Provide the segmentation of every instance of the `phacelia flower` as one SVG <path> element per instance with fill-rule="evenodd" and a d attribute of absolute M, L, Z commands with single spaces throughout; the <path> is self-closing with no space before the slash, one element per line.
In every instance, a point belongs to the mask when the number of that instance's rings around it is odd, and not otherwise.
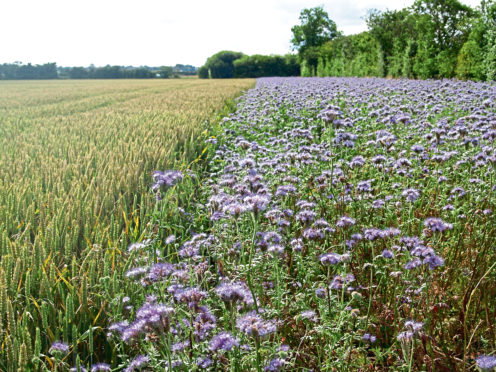
<path fill-rule="evenodd" d="M 217 352 L 215 351 L 222 350 L 229 351 L 234 347 L 238 347 L 239 345 L 239 341 L 229 333 L 227 332 L 222 332 L 213 337 L 209 344 L 209 347 L 212 352 Z"/>
<path fill-rule="evenodd" d="M 55 341 L 57 342 L 53 342 L 49 350 L 50 353 L 53 354 L 64 355 L 68 353 L 70 348 L 68 344 L 65 343 L 60 341 Z"/>

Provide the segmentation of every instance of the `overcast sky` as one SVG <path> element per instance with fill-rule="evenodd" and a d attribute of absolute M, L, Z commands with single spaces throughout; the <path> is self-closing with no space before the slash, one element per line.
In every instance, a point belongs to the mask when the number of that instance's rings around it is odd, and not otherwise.
<path fill-rule="evenodd" d="M 368 9 L 400 9 L 411 5 L 414 0 L 334 0 L 330 1 L 306 0 L 143 0 L 3 0 L 0 9 L 0 63 L 19 61 L 36 64 L 55 62 L 60 66 L 116 65 L 153 66 L 183 64 L 202 65 L 209 56 L 221 50 L 234 50 L 249 54 L 284 54 L 290 52 L 291 27 L 299 22 L 298 17 L 302 9 L 323 5 L 330 17 L 346 35 L 366 30 L 364 17 Z M 476 7 L 481 0 L 462 0 L 466 4 Z"/>

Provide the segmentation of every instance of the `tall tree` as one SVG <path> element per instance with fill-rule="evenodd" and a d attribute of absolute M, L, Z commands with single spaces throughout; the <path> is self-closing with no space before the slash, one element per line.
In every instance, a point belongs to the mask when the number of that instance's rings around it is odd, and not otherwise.
<path fill-rule="evenodd" d="M 208 69 L 210 73 L 211 78 L 232 78 L 234 75 L 234 67 L 233 63 L 234 61 L 243 57 L 243 53 L 239 52 L 227 51 L 222 51 L 215 54 L 208 59 L 205 65 Z"/>
<path fill-rule="evenodd" d="M 475 14 L 472 8 L 459 2 L 458 0 L 416 0 L 413 7 L 417 14 L 425 14 L 429 16 L 435 31 L 434 40 L 440 50 L 444 50 L 460 48 L 469 33 L 471 24 L 470 21 Z"/>
<path fill-rule="evenodd" d="M 294 36 L 291 41 L 294 50 L 297 50 L 301 60 L 305 60 L 310 68 L 316 69 L 318 62 L 318 54 L 317 49 L 325 43 L 341 35 L 337 28 L 336 23 L 330 19 L 326 11 L 320 6 L 308 9 L 303 9 L 300 13 L 299 19 L 302 24 L 293 26 L 291 30 Z"/>
<path fill-rule="evenodd" d="M 385 72 L 391 73 L 391 71 L 398 67 L 398 60 L 403 60 L 403 55 L 398 55 L 398 52 L 403 53 L 410 41 L 415 38 L 415 28 L 416 20 L 409 11 L 408 9 L 396 10 L 391 11 L 389 10 L 383 12 L 374 9 L 369 11 L 366 20 L 370 35 L 376 39 L 380 46 L 380 52 L 385 62 Z"/>

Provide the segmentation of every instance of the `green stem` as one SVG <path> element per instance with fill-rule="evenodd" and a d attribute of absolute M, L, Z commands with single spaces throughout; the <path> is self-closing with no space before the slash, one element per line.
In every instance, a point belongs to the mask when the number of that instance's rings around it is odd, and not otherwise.
<path fill-rule="evenodd" d="M 260 346 L 260 342 L 257 335 L 257 337 L 255 337 L 256 355 L 257 367 L 257 372 L 262 372 L 260 354 L 260 350 L 259 352 Z"/>

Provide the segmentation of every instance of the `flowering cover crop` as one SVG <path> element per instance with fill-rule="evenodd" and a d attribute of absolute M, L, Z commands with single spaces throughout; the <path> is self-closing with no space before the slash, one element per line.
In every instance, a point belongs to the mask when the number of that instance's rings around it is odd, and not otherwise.
<path fill-rule="evenodd" d="M 163 216 L 157 211 L 156 224 L 145 244 L 130 246 L 126 288 L 113 300 L 115 311 L 108 335 L 123 358 L 111 362 L 130 369 L 134 358 L 148 358 L 139 368 L 185 370 L 351 370 L 460 370 L 476 366 L 484 371 L 494 367 L 496 344 L 496 217 L 496 149 L 496 86 L 472 82 L 363 79 L 272 79 L 263 79 L 238 102 L 237 111 L 222 121 L 211 141 L 208 179 L 201 182 L 191 174 L 162 172 L 157 208 L 177 211 Z M 182 195 L 191 192 L 193 186 L 199 188 L 199 200 L 186 204 Z"/>

